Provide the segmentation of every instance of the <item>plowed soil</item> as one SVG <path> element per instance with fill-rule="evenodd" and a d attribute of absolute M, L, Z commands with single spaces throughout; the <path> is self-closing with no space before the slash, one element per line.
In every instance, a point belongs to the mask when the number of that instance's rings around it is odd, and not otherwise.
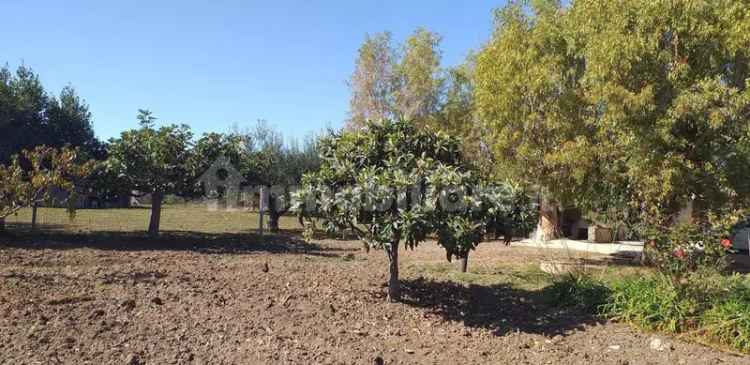
<path fill-rule="evenodd" d="M 309 244 L 292 237 L 194 236 L 175 234 L 156 242 L 120 234 L 58 238 L 0 239 L 0 364 L 491 364 L 748 364 L 748 358 L 663 336 L 641 333 L 621 324 L 605 322 L 574 310 L 563 310 L 543 300 L 539 288 L 521 284 L 536 274 L 526 269 L 555 254 L 494 243 L 483 244 L 469 263 L 474 274 L 456 274 L 457 264 L 445 264 L 444 251 L 429 242 L 416 250 L 402 253 L 403 303 L 390 304 L 385 296 L 386 260 L 382 251 L 363 252 L 358 242 L 325 240 Z M 664 346 L 655 350 L 649 345 L 658 338 Z"/>

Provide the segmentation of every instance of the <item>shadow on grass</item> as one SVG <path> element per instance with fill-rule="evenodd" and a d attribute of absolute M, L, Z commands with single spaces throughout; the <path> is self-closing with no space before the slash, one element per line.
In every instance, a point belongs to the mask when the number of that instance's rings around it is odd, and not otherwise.
<path fill-rule="evenodd" d="M 498 336 L 517 331 L 527 333 L 541 334 L 546 336 L 565 335 L 568 331 L 592 324 L 604 322 L 599 317 L 582 309 L 564 308 L 554 303 L 554 295 L 549 287 L 536 291 L 515 288 L 508 284 L 490 285 L 463 285 L 448 281 L 434 281 L 421 279 L 402 281 L 403 303 L 428 310 L 431 314 L 441 316 L 444 320 L 461 322 L 468 327 L 490 329 Z"/>
<path fill-rule="evenodd" d="M 119 251 L 192 251 L 205 254 L 240 254 L 258 252 L 275 253 L 300 254 L 329 257 L 338 257 L 345 253 L 359 250 L 356 248 L 333 248 L 303 241 L 291 232 L 261 235 L 254 233 L 212 233 L 185 231 L 165 231 L 157 238 L 151 238 L 142 232 L 104 231 L 96 231 L 76 233 L 50 226 L 40 226 L 39 230 L 33 231 L 24 224 L 9 225 L 10 230 L 1 236 L 0 247 L 31 249 L 49 249 L 62 250 L 84 248 Z"/>

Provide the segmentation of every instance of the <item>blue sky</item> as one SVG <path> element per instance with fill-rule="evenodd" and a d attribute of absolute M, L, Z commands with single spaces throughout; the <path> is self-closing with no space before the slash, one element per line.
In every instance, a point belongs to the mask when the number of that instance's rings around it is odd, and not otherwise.
<path fill-rule="evenodd" d="M 397 40 L 402 40 L 417 27 L 422 26 L 442 34 L 443 65 L 459 64 L 470 49 L 477 49 L 489 38 L 492 28 L 492 10 L 503 5 L 502 0 L 320 1 L 50 1 L 5 1 L 1 6 L 5 15 L 0 25 L 0 61 L 14 68 L 22 62 L 39 73 L 46 88 L 56 93 L 69 82 L 86 99 L 94 116 L 95 130 L 99 137 L 107 139 L 137 125 L 135 118 L 138 107 L 151 109 L 162 123 L 186 123 L 198 133 L 209 131 L 226 132 L 234 124 L 241 127 L 253 125 L 257 119 L 264 119 L 288 136 L 300 138 L 329 126 L 340 127 L 347 115 L 349 92 L 346 82 L 353 69 L 356 52 L 366 34 L 389 30 Z"/>

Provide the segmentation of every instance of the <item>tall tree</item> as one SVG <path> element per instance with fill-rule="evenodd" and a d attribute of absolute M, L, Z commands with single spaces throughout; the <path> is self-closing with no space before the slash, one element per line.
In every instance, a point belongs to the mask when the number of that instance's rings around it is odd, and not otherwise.
<path fill-rule="evenodd" d="M 93 132 L 91 115 L 85 102 L 79 97 L 71 86 L 65 87 L 58 97 L 50 97 L 41 82 L 39 76 L 28 67 L 21 65 L 13 74 L 6 65 L 0 71 L 0 141 L 0 162 L 8 162 L 13 154 L 19 153 L 23 149 L 31 149 L 36 146 L 43 145 L 59 148 L 68 145 L 80 148 L 82 154 L 98 158 L 102 157 L 103 149 Z"/>
<path fill-rule="evenodd" d="M 531 8 L 527 9 L 519 3 L 513 3 L 497 12 L 497 28 L 490 41 L 478 55 L 476 69 L 476 107 L 486 131 L 491 133 L 492 147 L 498 160 L 498 168 L 510 176 L 538 188 L 542 195 L 539 229 L 542 239 L 551 239 L 559 234 L 559 204 L 569 203 L 586 183 L 587 172 L 591 164 L 591 138 L 594 129 L 582 120 L 586 106 L 577 87 L 584 64 L 580 59 L 568 53 L 569 44 L 566 42 L 563 11 L 557 1 L 533 1 Z"/>
<path fill-rule="evenodd" d="M 349 129 L 356 129 L 362 127 L 367 120 L 379 120 L 393 117 L 394 106 L 393 93 L 396 76 L 395 68 L 397 58 L 395 49 L 392 43 L 392 36 L 388 31 L 371 36 L 366 34 L 364 44 L 359 48 L 354 71 L 349 81 L 349 85 L 352 94 L 350 102 L 350 117 L 346 124 Z"/>
<path fill-rule="evenodd" d="M 632 188 L 634 204 L 646 208 L 645 214 L 664 223 L 672 221 L 680 209 L 690 202 L 698 219 L 703 219 L 707 211 L 728 207 L 749 206 L 750 185 L 744 177 L 750 174 L 750 161 L 746 153 L 750 128 L 750 92 L 747 87 L 750 76 L 750 39 L 747 35 L 750 1 L 674 2 L 629 1 L 622 6 L 602 1 L 575 1 L 568 14 L 569 40 L 574 56 L 585 61 L 585 70 L 581 77 L 581 91 L 587 105 L 595 106 L 597 113 L 588 113 L 587 123 L 597 125 L 597 151 L 609 161 L 605 170 L 614 170 L 624 175 Z"/>
<path fill-rule="evenodd" d="M 523 3 L 514 3 L 499 11 L 497 31 L 478 57 L 475 94 L 480 119 L 493 133 L 494 148 L 502 168 L 538 188 L 555 203 L 572 203 L 585 208 L 604 211 L 621 211 L 630 205 L 656 224 L 669 224 L 686 204 L 691 203 L 700 220 L 709 211 L 726 207 L 747 206 L 750 192 L 747 180 L 738 177 L 750 173 L 750 162 L 747 156 L 750 108 L 747 80 L 750 75 L 747 51 L 750 40 L 743 31 L 748 20 L 747 1 L 725 1 L 694 3 L 635 0 L 622 3 L 588 0 L 574 1 L 569 9 L 562 9 L 558 2 L 539 0 L 526 9 Z M 544 203 L 542 222 L 553 222 L 556 210 Z M 551 229 L 546 229 L 547 237 L 553 236 Z"/>
<path fill-rule="evenodd" d="M 441 58 L 440 44 L 442 36 L 423 28 L 418 28 L 404 43 L 401 57 L 396 68 L 397 72 L 396 85 L 394 92 L 395 109 L 398 117 L 408 120 L 423 121 L 434 116 L 438 109 L 443 81 L 442 69 L 440 64 Z"/>

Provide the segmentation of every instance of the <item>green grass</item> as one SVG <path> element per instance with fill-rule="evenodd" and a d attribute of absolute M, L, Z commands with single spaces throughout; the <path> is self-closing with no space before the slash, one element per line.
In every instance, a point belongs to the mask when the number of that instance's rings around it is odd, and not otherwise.
<path fill-rule="evenodd" d="M 660 274 L 653 273 L 645 275 L 628 275 L 621 277 L 596 278 L 587 274 L 572 274 L 561 277 L 545 290 L 548 299 L 566 307 L 579 307 L 586 311 L 599 314 L 603 317 L 626 323 L 641 329 L 679 335 L 704 343 L 720 344 L 745 353 L 750 353 L 750 278 L 742 275 L 725 276 L 713 274 L 692 275 L 685 284 L 675 285 L 670 278 Z"/>
<path fill-rule="evenodd" d="M 73 220 L 65 209 L 57 208 L 39 208 L 37 222 L 39 229 L 49 231 L 62 230 L 72 232 L 131 232 L 146 231 L 149 222 L 150 208 L 111 209 L 78 209 Z M 187 231 L 207 233 L 239 233 L 258 230 L 259 225 L 259 218 L 256 212 L 233 212 L 221 211 L 209 212 L 205 206 L 195 205 L 168 205 L 163 208 L 161 219 L 161 232 L 180 231 Z M 31 221 L 31 209 L 23 209 L 16 215 L 8 217 L 9 230 L 17 229 L 29 230 Z M 285 230 L 302 230 L 295 216 L 283 216 L 280 220 L 280 229 Z M 265 216 L 266 228 L 268 220 Z"/>

